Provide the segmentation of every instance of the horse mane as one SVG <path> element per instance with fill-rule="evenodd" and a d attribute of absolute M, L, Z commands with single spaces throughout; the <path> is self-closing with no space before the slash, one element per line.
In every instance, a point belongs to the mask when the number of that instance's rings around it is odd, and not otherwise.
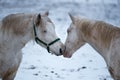
<path fill-rule="evenodd" d="M 85 34 L 83 35 L 89 39 L 91 37 L 95 39 L 101 43 L 101 45 L 103 45 L 105 47 L 109 47 L 112 40 L 117 37 L 119 36 L 120 38 L 119 33 L 120 35 L 120 28 L 117 27 L 105 22 L 101 21 L 96 21 L 85 19 L 78 19 L 80 20 L 76 20 L 78 21 L 76 25 L 77 25 L 77 26 L 82 32 L 83 33 Z"/>
<path fill-rule="evenodd" d="M 117 27 L 110 24 L 106 23 L 102 21 L 98 21 L 93 25 L 96 30 L 97 30 L 98 34 L 99 35 L 97 35 L 100 40 L 102 41 L 103 45 L 107 46 L 108 48 L 112 40 L 114 40 L 114 38 L 118 37 L 118 34 L 120 34 L 120 28 Z"/>
<path fill-rule="evenodd" d="M 76 19 L 76 24 L 79 29 L 83 32 L 85 36 L 90 36 L 91 34 L 91 30 L 93 30 L 89 28 L 92 28 L 88 26 L 91 24 L 90 21 L 84 18 L 82 18 L 77 20 Z"/>
<path fill-rule="evenodd" d="M 18 13 L 20 14 L 11 14 L 9 15 L 4 18 L 3 17 L 1 29 L 3 32 L 3 33 L 12 34 L 10 33 L 17 35 L 24 35 L 25 33 L 25 31 L 27 27 L 26 25 L 28 25 L 31 20 L 33 15 L 29 15 L 22 13 Z"/>

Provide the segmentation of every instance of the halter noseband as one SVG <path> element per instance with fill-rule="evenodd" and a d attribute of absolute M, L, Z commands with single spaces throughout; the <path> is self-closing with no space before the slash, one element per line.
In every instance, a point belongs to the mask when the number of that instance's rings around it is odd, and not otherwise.
<path fill-rule="evenodd" d="M 38 38 L 36 30 L 36 27 L 34 23 L 33 22 L 33 26 L 35 38 L 36 43 L 40 45 L 40 43 L 41 43 L 46 46 L 48 52 L 50 53 L 50 46 L 60 40 L 60 38 L 58 38 L 53 41 L 49 43 L 47 43 Z"/>

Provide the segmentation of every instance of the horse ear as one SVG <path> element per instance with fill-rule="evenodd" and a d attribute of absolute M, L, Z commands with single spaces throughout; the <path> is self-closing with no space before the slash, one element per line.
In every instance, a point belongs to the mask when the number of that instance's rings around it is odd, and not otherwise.
<path fill-rule="evenodd" d="M 40 24 L 41 20 L 41 14 L 38 14 L 36 19 L 35 22 L 36 26 L 38 26 Z"/>
<path fill-rule="evenodd" d="M 75 19 L 74 16 L 72 16 L 69 12 L 69 15 L 73 23 L 75 23 Z"/>
<path fill-rule="evenodd" d="M 47 11 L 43 14 L 46 16 L 50 15 L 49 14 L 49 11 Z"/>

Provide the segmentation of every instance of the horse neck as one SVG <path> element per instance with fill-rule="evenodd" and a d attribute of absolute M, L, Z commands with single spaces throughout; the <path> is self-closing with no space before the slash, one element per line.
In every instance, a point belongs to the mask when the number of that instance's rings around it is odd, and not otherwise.
<path fill-rule="evenodd" d="M 26 44 L 27 43 L 31 40 L 30 34 L 27 34 L 23 36 L 13 36 L 9 35 L 8 37 L 8 35 L 4 35 L 2 38 L 2 42 L 0 42 L 0 45 L 4 45 L 3 48 L 5 47 L 7 49 L 7 53 L 9 51 L 10 52 L 14 52 L 15 53 L 21 50 Z M 6 51 L 2 51 L 5 52 L 6 54 Z M 0 37 L 1 39 L 1 35 Z M 3 37 L 4 37 L 4 38 L 3 39 Z"/>
<path fill-rule="evenodd" d="M 24 23 L 24 20 L 25 19 L 22 19 L 20 20 L 19 19 L 16 23 L 12 22 L 11 22 L 10 26 L 8 22 L 7 26 L 5 23 L 2 23 L 2 27 L 0 31 L 1 31 L 0 34 L 0 44 L 2 45 L 3 44 L 7 47 L 9 48 L 10 46 L 14 49 L 16 49 L 16 51 L 17 51 L 24 47 L 26 43 L 32 39 L 33 39 L 33 24 L 32 20 L 27 19 L 30 20 L 28 22 Z M 26 25 L 25 26 L 26 23 L 28 24 Z M 22 20 L 23 20 L 22 22 L 21 20 Z"/>
<path fill-rule="evenodd" d="M 89 28 L 88 29 L 89 33 L 87 36 L 86 34 L 84 35 L 85 39 L 85 41 L 91 45 L 100 55 L 104 57 L 105 60 L 107 56 L 107 54 L 106 54 L 109 49 L 111 43 L 111 39 L 112 37 L 106 34 L 110 34 L 105 32 L 107 31 L 104 31 L 105 30 L 101 28 L 103 27 L 100 27 L 102 23 L 97 22 L 99 23 L 98 25 L 95 21 L 95 23 L 88 26 Z M 102 29 L 103 31 L 101 31 Z"/>
<path fill-rule="evenodd" d="M 92 46 L 99 54 L 105 58 L 106 56 L 106 54 L 105 53 L 109 50 L 107 48 L 103 47 L 100 41 L 101 40 L 96 40 L 95 38 L 91 36 L 91 37 L 88 38 L 90 39 L 86 38 L 87 39 L 86 42 Z"/>

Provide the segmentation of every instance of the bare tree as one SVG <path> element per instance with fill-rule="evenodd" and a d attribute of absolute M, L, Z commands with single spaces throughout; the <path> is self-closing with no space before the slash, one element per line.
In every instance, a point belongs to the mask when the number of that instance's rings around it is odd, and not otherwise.
<path fill-rule="evenodd" d="M 119 6 L 120 4 L 120 0 L 117 0 L 118 4 Z"/>
<path fill-rule="evenodd" d="M 104 13 L 104 17 L 108 18 L 108 13 L 105 2 L 103 1 L 105 0 L 102 0 L 102 3 L 105 15 Z"/>

